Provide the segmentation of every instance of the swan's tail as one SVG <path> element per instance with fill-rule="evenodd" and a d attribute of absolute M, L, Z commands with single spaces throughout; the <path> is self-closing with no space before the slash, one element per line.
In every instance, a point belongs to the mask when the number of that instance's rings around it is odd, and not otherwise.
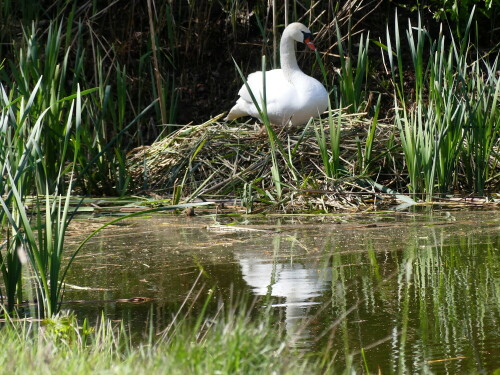
<path fill-rule="evenodd" d="M 226 121 L 230 121 L 246 115 L 248 115 L 248 113 L 242 109 L 239 103 L 237 102 L 232 108 L 229 113 L 224 119 Z"/>

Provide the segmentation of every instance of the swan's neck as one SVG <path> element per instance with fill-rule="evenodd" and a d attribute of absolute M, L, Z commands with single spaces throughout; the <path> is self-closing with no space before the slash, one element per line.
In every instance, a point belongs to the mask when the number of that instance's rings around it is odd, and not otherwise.
<path fill-rule="evenodd" d="M 286 79 L 290 82 L 292 82 L 292 76 L 299 74 L 304 74 L 299 67 L 297 63 L 296 54 L 296 41 L 292 38 L 285 32 L 282 37 L 280 44 L 280 58 L 281 68 L 284 74 Z"/>

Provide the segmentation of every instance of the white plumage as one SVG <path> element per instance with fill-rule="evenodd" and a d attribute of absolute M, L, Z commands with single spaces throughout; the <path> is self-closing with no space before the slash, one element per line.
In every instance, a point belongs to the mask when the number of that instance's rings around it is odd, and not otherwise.
<path fill-rule="evenodd" d="M 270 122 L 277 125 L 284 125 L 290 120 L 292 124 L 297 125 L 305 124 L 312 117 L 317 117 L 328 108 L 328 94 L 325 88 L 318 80 L 303 73 L 298 66 L 295 53 L 296 41 L 305 43 L 312 49 L 316 49 L 311 41 L 311 32 L 302 23 L 292 23 L 284 31 L 280 45 L 280 55 L 281 69 L 276 69 L 266 72 L 266 96 L 267 112 Z M 261 119 L 245 84 L 239 91 L 239 98 L 225 119 L 232 120 L 242 116 L 250 116 Z M 256 99 L 261 107 L 263 88 L 263 81 L 262 72 L 258 71 L 250 74 L 247 79 L 247 83 Z"/>

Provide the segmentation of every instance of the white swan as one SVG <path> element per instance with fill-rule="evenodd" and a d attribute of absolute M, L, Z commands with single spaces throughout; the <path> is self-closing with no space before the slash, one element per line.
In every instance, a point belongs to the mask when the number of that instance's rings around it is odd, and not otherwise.
<path fill-rule="evenodd" d="M 266 96 L 267 112 L 270 122 L 277 125 L 284 125 L 290 120 L 292 124 L 299 125 L 307 123 L 311 117 L 316 117 L 328 108 L 328 94 L 324 86 L 317 80 L 303 73 L 298 66 L 295 53 L 296 49 L 296 42 L 304 43 L 314 51 L 315 47 L 311 40 L 312 35 L 309 29 L 300 23 L 292 23 L 285 28 L 280 43 L 280 55 L 281 69 L 266 71 Z M 245 85 L 239 90 L 239 98 L 225 119 L 227 121 L 243 116 L 251 116 L 262 120 Z M 262 71 L 252 73 L 248 77 L 247 82 L 254 96 L 261 107 L 263 79 Z"/>

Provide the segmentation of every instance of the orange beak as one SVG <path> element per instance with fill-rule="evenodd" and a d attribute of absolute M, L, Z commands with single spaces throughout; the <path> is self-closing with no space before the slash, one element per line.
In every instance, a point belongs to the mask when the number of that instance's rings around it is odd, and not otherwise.
<path fill-rule="evenodd" d="M 304 41 L 304 42 L 310 49 L 314 51 L 315 49 L 316 51 L 316 48 L 312 41 L 311 41 L 309 37 L 307 37 Z"/>

